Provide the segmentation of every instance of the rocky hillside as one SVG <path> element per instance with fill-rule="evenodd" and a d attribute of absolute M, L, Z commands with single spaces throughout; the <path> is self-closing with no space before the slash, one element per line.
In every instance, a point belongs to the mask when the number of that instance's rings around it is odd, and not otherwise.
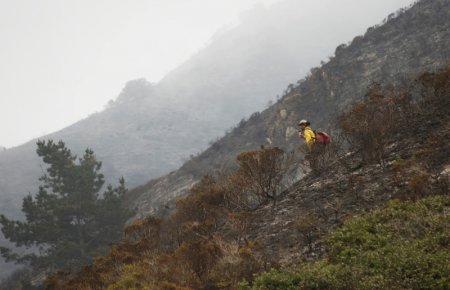
<path fill-rule="evenodd" d="M 232 167 L 234 163 L 234 158 L 239 152 L 260 147 L 270 139 L 273 145 L 292 152 L 299 142 L 296 137 L 296 125 L 299 119 L 308 118 L 315 128 L 330 129 L 334 124 L 335 117 L 351 104 L 365 95 L 368 86 L 375 82 L 400 88 L 423 71 L 432 71 L 446 66 L 450 59 L 450 2 L 445 0 L 418 1 L 412 8 L 397 15 L 391 15 L 385 24 L 369 28 L 364 35 L 355 37 L 349 45 L 342 45 L 336 48 L 335 56 L 321 66 L 313 69 L 307 77 L 288 87 L 284 96 L 272 106 L 261 113 L 255 113 L 247 120 L 242 122 L 224 137 L 213 144 L 203 153 L 187 162 L 179 170 L 151 182 L 134 190 L 130 197 L 139 208 L 141 214 L 154 213 L 161 205 L 186 192 L 199 178 L 207 173 Z"/>
<path fill-rule="evenodd" d="M 286 192 L 276 206 L 267 206 L 255 212 L 255 218 L 252 222 L 249 238 L 263 241 L 270 254 L 280 258 L 283 265 L 287 265 L 303 260 L 315 260 L 324 253 L 320 241 L 324 235 L 341 224 L 348 217 L 358 215 L 386 205 L 389 200 L 396 198 L 404 199 L 406 191 L 412 198 L 418 198 L 432 194 L 450 194 L 449 180 L 450 176 L 450 161 L 448 157 L 450 146 L 437 147 L 448 155 L 429 168 L 428 172 L 419 169 L 422 164 L 416 156 L 428 145 L 417 142 L 417 138 L 426 138 L 430 136 L 417 135 L 410 139 L 392 144 L 385 166 L 375 163 L 362 166 L 357 157 L 351 155 L 341 160 L 346 166 L 338 164 L 320 177 L 309 175 Z M 448 142 L 450 137 L 445 131 L 449 129 L 449 119 L 432 135 L 443 134 Z M 309 230 L 314 238 L 310 246 L 305 235 Z M 302 228 L 298 220 L 310 223 L 310 228 Z M 403 161 L 409 159 L 409 165 L 402 169 Z M 420 175 L 424 177 L 423 184 L 419 184 Z M 442 154 L 436 153 L 426 157 L 434 157 Z"/>
<path fill-rule="evenodd" d="M 205 149 L 210 141 L 222 136 L 227 129 L 255 111 L 261 110 L 283 90 L 289 82 L 305 75 L 309 69 L 331 54 L 338 43 L 346 41 L 369 26 L 380 21 L 387 14 L 371 14 L 363 19 L 356 17 L 341 21 L 344 15 L 353 15 L 357 12 L 363 13 L 381 5 L 377 3 L 368 4 L 358 1 L 353 5 L 339 7 L 333 0 L 326 0 L 323 4 L 334 8 L 324 12 L 319 5 L 312 5 L 312 11 L 304 11 L 297 0 L 285 0 L 269 8 L 258 7 L 243 16 L 241 24 L 231 29 L 217 33 L 206 46 L 185 63 L 167 75 L 163 80 L 156 84 L 143 80 L 130 81 L 117 98 L 108 108 L 56 133 L 41 138 L 63 139 L 74 152 L 79 153 L 87 147 L 92 148 L 103 163 L 103 171 L 109 182 L 115 182 L 123 174 L 129 187 L 139 185 L 176 169 L 193 154 Z M 35 192 L 38 185 L 37 179 L 42 173 L 39 160 L 35 153 L 35 140 L 23 145 L 0 153 L 0 212 L 10 215 L 16 215 L 21 205 L 22 198 L 29 192 Z M 306 16 L 319 14 L 328 19 L 326 23 Z M 322 35 L 318 39 L 312 32 Z M 401 7 L 389 4 L 385 7 Z"/>
<path fill-rule="evenodd" d="M 300 163 L 291 163 L 289 156 L 277 148 L 265 148 L 242 153 L 238 157 L 239 169 L 226 174 L 210 175 L 205 177 L 190 190 L 190 195 L 177 199 L 176 210 L 163 219 L 150 216 L 132 222 L 124 228 L 125 236 L 119 244 L 113 246 L 107 255 L 95 258 L 91 265 L 74 274 L 56 273 L 47 279 L 47 289 L 104 289 L 108 288 L 193 289 L 251 289 L 297 289 L 286 285 L 309 284 L 298 289 L 385 289 L 396 283 L 398 289 L 418 289 L 425 285 L 433 285 L 425 289 L 448 289 L 450 269 L 445 262 L 450 253 L 448 246 L 450 207 L 450 66 L 436 73 L 423 74 L 406 89 L 401 91 L 374 87 L 369 90 L 367 96 L 339 117 L 339 128 L 350 146 L 341 146 L 337 138 L 326 147 L 316 144 L 310 156 L 313 171 L 283 191 L 277 189 L 286 168 L 298 168 Z M 275 268 L 299 266 L 300 271 L 278 275 L 273 271 L 252 283 L 256 274 Z M 339 226 L 330 243 L 323 239 Z M 393 199 L 388 210 L 372 210 L 384 208 Z M 317 162 L 326 156 L 328 163 Z M 363 219 L 354 219 L 370 211 Z M 270 286 L 258 287 L 259 282 Z M 324 250 L 323 241 L 329 246 Z"/>
<path fill-rule="evenodd" d="M 63 139 L 72 151 L 79 154 L 87 147 L 92 148 L 103 163 L 102 171 L 110 182 L 116 182 L 123 174 L 129 187 L 141 184 L 177 168 L 190 156 L 206 148 L 211 140 L 215 140 L 242 118 L 264 108 L 291 82 L 305 75 L 309 69 L 333 53 L 333 48 L 339 43 L 350 40 L 353 36 L 364 31 L 366 27 L 379 22 L 390 12 L 394 11 L 409 1 L 387 1 L 381 6 L 379 2 L 367 1 L 352 1 L 352 5 L 341 5 L 333 0 L 321 1 L 320 5 L 313 0 L 308 11 L 302 9 L 304 3 L 296 0 L 283 0 L 268 9 L 258 7 L 243 16 L 241 24 L 229 30 L 221 32 L 214 36 L 210 43 L 190 59 L 165 77 L 161 82 L 154 84 L 142 79 L 129 82 L 114 102 L 110 103 L 104 111 L 92 115 L 58 132 L 40 138 Z M 22 199 L 27 193 L 35 193 L 38 187 L 38 178 L 44 171 L 35 153 L 36 145 L 34 140 L 26 144 L 4 151 L 0 149 L 0 213 L 12 217 L 19 216 Z M 186 185 L 191 183 L 191 177 L 179 176 Z M 179 184 L 174 183 L 174 191 L 180 189 Z M 7 271 L 0 270 L 0 277 Z"/>
<path fill-rule="evenodd" d="M 406 115 L 391 122 L 388 117 L 384 121 L 390 132 L 384 138 L 389 141 L 383 145 L 383 157 L 376 160 L 368 161 L 361 158 L 362 154 L 371 147 L 366 145 L 356 148 L 333 162 L 331 166 L 322 170 L 316 175 L 310 174 L 286 191 L 275 205 L 266 206 L 254 212 L 249 232 L 249 238 L 261 241 L 270 254 L 280 259 L 281 264 L 289 265 L 304 260 L 315 260 L 323 254 L 322 238 L 333 229 L 339 226 L 349 217 L 358 216 L 376 208 L 385 207 L 388 201 L 393 199 L 408 200 L 416 200 L 433 195 L 450 195 L 450 67 L 437 74 L 427 74 L 421 77 L 418 82 L 410 86 L 409 96 L 420 96 L 419 108 L 402 104 L 395 105 Z M 417 83 L 425 84 L 425 89 L 417 91 Z M 354 116 L 361 117 L 360 111 L 353 110 Z M 376 134 L 371 138 L 377 138 L 380 134 Z M 355 125 L 352 130 L 362 125 Z M 407 128 L 415 128 L 409 132 Z M 356 138 L 366 138 L 364 135 Z"/>

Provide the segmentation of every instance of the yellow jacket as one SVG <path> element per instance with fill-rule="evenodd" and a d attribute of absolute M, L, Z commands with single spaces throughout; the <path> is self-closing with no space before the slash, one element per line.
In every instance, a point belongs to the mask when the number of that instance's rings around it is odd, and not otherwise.
<path fill-rule="evenodd" d="M 315 142 L 315 135 L 313 131 L 310 127 L 306 127 L 304 131 L 304 138 L 309 152 L 310 151 L 312 150 L 312 147 Z"/>

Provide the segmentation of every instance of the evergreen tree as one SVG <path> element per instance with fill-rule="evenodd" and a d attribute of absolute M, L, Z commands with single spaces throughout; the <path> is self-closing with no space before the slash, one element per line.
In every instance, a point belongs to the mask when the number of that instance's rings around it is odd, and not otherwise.
<path fill-rule="evenodd" d="M 7 260 L 30 265 L 34 268 L 43 268 L 48 270 L 63 269 L 67 271 L 78 269 L 83 265 L 89 263 L 92 257 L 105 253 L 108 246 L 121 238 L 123 224 L 135 213 L 124 207 L 123 202 L 126 190 L 123 177 L 117 187 L 108 186 L 104 194 L 99 193 L 104 184 L 104 176 L 99 172 L 101 168 L 101 162 L 97 161 L 93 151 L 87 148 L 82 157 L 77 159 L 61 140 L 57 143 L 50 141 L 37 141 L 37 153 L 48 166 L 47 172 L 39 179 L 42 183 L 35 197 L 29 195 L 23 199 L 22 211 L 25 215 L 25 221 L 11 220 L 0 214 L 0 222 L 4 236 L 17 246 L 24 246 L 33 249 L 32 253 L 20 255 L 7 248 L 0 248 L 2 256 Z"/>

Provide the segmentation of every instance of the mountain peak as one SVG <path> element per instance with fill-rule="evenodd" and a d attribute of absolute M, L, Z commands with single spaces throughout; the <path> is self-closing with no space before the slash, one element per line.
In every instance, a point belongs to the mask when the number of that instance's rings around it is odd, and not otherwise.
<path fill-rule="evenodd" d="M 132 80 L 127 82 L 119 95 L 116 100 L 117 104 L 133 102 L 147 98 L 151 97 L 154 92 L 154 87 L 152 83 L 143 78 Z"/>

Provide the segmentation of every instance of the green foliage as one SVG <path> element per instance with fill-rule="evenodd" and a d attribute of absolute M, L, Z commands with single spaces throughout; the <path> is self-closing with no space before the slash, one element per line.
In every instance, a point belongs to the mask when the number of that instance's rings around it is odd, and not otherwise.
<path fill-rule="evenodd" d="M 446 196 L 440 196 L 413 202 L 403 203 L 396 201 L 392 201 L 387 209 L 374 211 L 361 218 L 348 221 L 343 228 L 330 235 L 327 241 L 330 260 L 333 264 L 343 264 L 352 267 L 354 279 L 367 289 L 373 289 L 381 284 L 399 289 L 409 288 L 434 289 L 444 289 L 450 285 L 450 267 L 448 263 L 450 256 L 449 246 L 450 242 L 450 198 Z"/>
<path fill-rule="evenodd" d="M 257 276 L 251 285 L 246 281 L 239 283 L 239 290 L 291 290 L 303 289 L 314 290 L 325 289 L 342 290 L 353 289 L 347 279 L 351 273 L 345 268 L 339 265 L 332 265 L 324 261 L 320 261 L 310 265 L 304 265 L 294 270 L 275 270 L 273 269 L 268 272 L 264 272 Z"/>
<path fill-rule="evenodd" d="M 251 288 L 247 282 L 241 282 L 239 289 L 242 290 L 293 290 L 297 290 L 301 279 L 298 273 L 291 271 L 280 271 L 273 269 L 268 272 L 263 273 L 258 276 L 255 280 Z"/>
<path fill-rule="evenodd" d="M 32 267 L 51 269 L 62 268 L 66 270 L 73 270 L 90 261 L 93 256 L 104 253 L 109 244 L 118 240 L 121 235 L 121 229 L 128 218 L 132 216 L 133 212 L 124 208 L 122 203 L 126 190 L 123 177 L 117 187 L 108 186 L 106 191 L 102 195 L 99 193 L 104 183 L 104 176 L 99 172 L 101 168 L 101 162 L 97 161 L 93 151 L 88 148 L 82 157 L 77 159 L 65 145 L 62 141 L 55 143 L 51 141 L 37 141 L 37 153 L 48 166 L 47 173 L 40 178 L 42 184 L 34 197 L 30 195 L 24 198 L 22 209 L 27 221 L 18 221 L 10 220 L 3 215 L 0 216 L 0 222 L 4 236 L 18 246 L 38 247 L 39 254 L 18 255 L 5 248 L 0 249 L 4 258 L 21 263 L 31 263 Z"/>
<path fill-rule="evenodd" d="M 306 264 L 299 266 L 296 272 L 286 271 L 279 272 L 273 271 L 262 274 L 256 278 L 252 287 L 243 289 L 290 289 L 290 281 L 296 281 L 297 289 L 449 289 L 450 285 L 450 225 L 450 196 L 436 196 L 414 202 L 408 202 L 392 201 L 386 209 L 373 211 L 361 217 L 348 220 L 342 228 L 330 234 L 326 241 L 328 259 L 311 264 Z"/>

